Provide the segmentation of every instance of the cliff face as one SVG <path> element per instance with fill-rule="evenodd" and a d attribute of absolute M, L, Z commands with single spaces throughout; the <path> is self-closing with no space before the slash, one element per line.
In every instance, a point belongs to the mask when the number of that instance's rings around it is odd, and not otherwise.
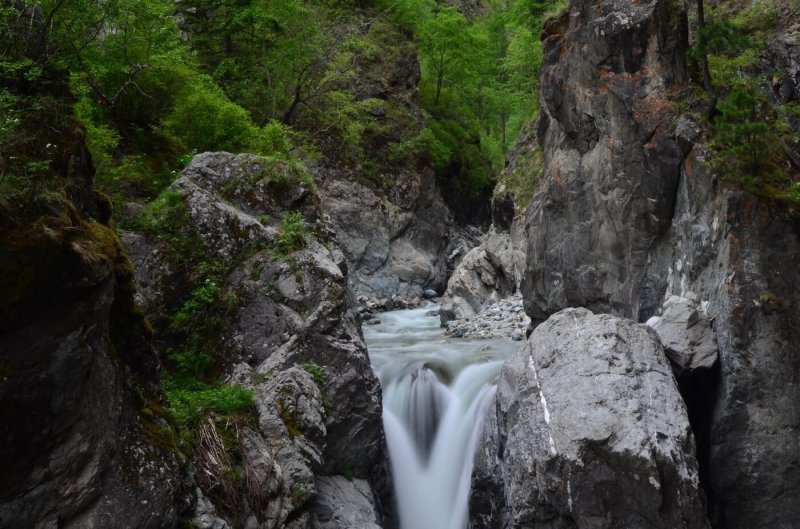
<path fill-rule="evenodd" d="M 699 457 L 705 466 L 710 516 L 716 527 L 743 529 L 747 527 L 790 527 L 800 514 L 795 499 L 800 492 L 800 466 L 798 405 L 800 394 L 800 335 L 796 332 L 800 314 L 797 286 L 800 282 L 800 273 L 794 264 L 800 255 L 800 233 L 797 216 L 782 205 L 738 191 L 722 189 L 719 181 L 702 165 L 703 147 L 698 144 L 687 153 L 682 169 L 674 220 L 669 232 L 652 248 L 652 262 L 642 291 L 647 295 L 696 293 L 712 321 L 719 349 L 719 368 L 710 377 L 688 384 L 690 410 L 695 414 L 693 425 L 699 441 Z"/>
<path fill-rule="evenodd" d="M 579 306 L 638 319 L 641 303 L 640 289 L 651 245 L 670 225 L 679 175 L 680 153 L 671 135 L 670 97 L 681 90 L 685 81 L 685 20 L 683 12 L 674 10 L 673 2 L 601 2 L 575 1 L 563 17 L 548 22 L 544 30 L 544 59 L 541 82 L 539 137 L 545 151 L 543 191 L 534 198 L 527 211 L 528 257 L 523 288 L 527 312 L 538 322 L 565 306 Z"/>
<path fill-rule="evenodd" d="M 79 126 L 67 119 L 52 130 L 61 132 L 49 140 L 62 148 L 53 163 L 53 176 L 65 186 L 15 211 L 3 210 L 0 237 L 0 363 L 0 466 L 0 528 L 41 527 L 87 528 L 95 527 L 158 528 L 175 525 L 181 507 L 177 499 L 181 483 L 181 464 L 160 399 L 157 371 L 159 362 L 149 343 L 149 329 L 133 302 L 133 269 L 114 231 L 108 225 L 108 201 L 91 190 L 93 168 Z"/>
<path fill-rule="evenodd" d="M 527 265 L 522 287 L 528 314 L 539 322 L 565 307 L 581 307 L 643 321 L 660 312 L 663 301 L 673 295 L 696 299 L 713 325 L 719 349 L 719 365 L 701 375 L 681 376 L 679 381 L 698 443 L 698 457 L 712 525 L 719 528 L 792 527 L 800 514 L 794 499 L 800 495 L 798 397 L 800 368 L 797 288 L 800 277 L 796 263 L 800 243 L 796 212 L 783 204 L 724 185 L 705 165 L 707 157 L 700 127 L 672 113 L 670 101 L 685 87 L 685 34 L 682 14 L 672 11 L 675 2 L 572 2 L 567 15 L 545 26 L 545 61 L 542 77 L 542 114 L 538 128 L 545 156 L 544 183 L 526 213 Z M 788 70 L 781 78 L 794 80 L 792 46 L 781 45 L 775 68 Z M 794 92 L 777 85 L 777 97 L 792 99 Z"/>

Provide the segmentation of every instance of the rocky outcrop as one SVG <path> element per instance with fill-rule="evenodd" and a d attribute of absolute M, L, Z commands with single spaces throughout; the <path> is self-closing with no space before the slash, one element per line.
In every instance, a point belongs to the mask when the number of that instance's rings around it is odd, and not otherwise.
<path fill-rule="evenodd" d="M 535 329 L 528 343 L 505 364 L 499 380 L 495 407 L 487 418 L 473 476 L 472 527 L 592 528 L 709 528 L 703 508 L 693 441 L 686 410 L 657 336 L 645 326 L 607 315 L 595 315 L 584 309 L 567 309 L 553 316 Z"/>
<path fill-rule="evenodd" d="M 522 288 L 528 314 L 537 322 L 568 306 L 582 306 L 643 321 L 653 316 L 678 321 L 672 311 L 661 306 L 673 296 L 696 298 L 716 337 L 719 361 L 715 367 L 708 334 L 665 339 L 679 367 L 682 391 L 698 443 L 698 458 L 713 526 L 724 529 L 793 526 L 800 513 L 794 500 L 800 493 L 798 396 L 800 392 L 800 339 L 795 330 L 800 319 L 796 286 L 800 280 L 795 264 L 800 246 L 797 213 L 778 201 L 758 197 L 724 185 L 707 168 L 702 128 L 687 118 L 670 117 L 669 97 L 681 91 L 684 76 L 682 14 L 669 11 L 677 5 L 666 1 L 589 3 L 572 1 L 569 15 L 546 24 L 540 129 L 545 159 L 545 180 L 526 215 L 528 262 Z M 793 72 L 793 46 L 785 45 L 788 32 L 779 30 L 770 52 L 780 71 Z M 776 98 L 794 96 L 784 84 L 775 82 Z M 685 373 L 702 356 L 705 368 L 694 374 Z M 684 341 L 693 358 L 675 356 Z"/>
<path fill-rule="evenodd" d="M 247 507 L 241 518 L 259 529 L 283 527 L 327 527 L 315 513 L 319 483 L 339 482 L 334 476 L 348 475 L 359 480 L 359 490 L 372 500 L 373 490 L 367 485 L 385 481 L 379 383 L 372 372 L 350 289 L 346 259 L 331 237 L 332 230 L 319 213 L 317 198 L 309 180 L 288 174 L 276 179 L 274 173 L 288 168 L 255 156 L 208 153 L 196 157 L 172 187 L 180 194 L 189 222 L 207 254 L 225 268 L 224 289 L 234 300 L 227 332 L 217 352 L 228 374 L 228 381 L 253 392 L 259 423 L 240 440 L 250 491 L 243 490 Z M 169 275 L 175 256 L 158 259 L 144 248 L 135 251 L 144 299 L 151 310 L 164 306 L 169 290 L 161 287 L 185 280 L 179 275 Z M 304 242 L 287 243 L 281 225 L 289 212 L 301 212 Z M 207 497 L 196 514 L 215 523 Z M 132 245 L 142 245 L 141 236 L 130 236 Z M 322 490 L 323 501 L 334 492 Z M 364 503 L 360 500 L 352 509 L 361 510 Z M 357 497 L 350 493 L 337 496 L 345 499 Z"/>
<path fill-rule="evenodd" d="M 440 197 L 431 174 L 406 172 L 396 175 L 399 181 L 393 195 L 384 195 L 357 182 L 329 173 L 320 179 L 320 196 L 323 210 L 328 215 L 336 237 L 347 259 L 351 282 L 357 294 L 379 298 L 391 298 L 396 295 L 407 300 L 421 296 L 425 290 L 432 289 L 442 293 L 447 278 L 451 239 L 454 228 L 450 213 Z"/>
<path fill-rule="evenodd" d="M 798 416 L 800 359 L 800 337 L 795 333 L 800 316 L 800 299 L 795 285 L 800 284 L 800 274 L 794 264 L 800 256 L 800 233 L 796 216 L 780 204 L 723 187 L 703 164 L 704 150 L 699 144 L 688 153 L 684 163 L 673 225 L 665 238 L 652 250 L 652 264 L 647 276 L 645 296 L 654 296 L 661 292 L 687 297 L 695 293 L 713 324 L 719 352 L 719 365 L 709 378 L 685 391 L 695 414 L 693 426 L 700 442 L 701 461 L 707 468 L 707 486 L 714 526 L 728 529 L 791 526 L 800 514 L 794 500 L 800 492 L 800 453 L 795 449 L 800 441 Z"/>
<path fill-rule="evenodd" d="M 484 238 L 480 245 L 472 249 L 464 257 L 449 279 L 441 304 L 440 317 L 443 324 L 451 320 L 464 319 L 472 319 L 486 307 L 516 292 L 524 265 L 524 252 L 513 244 L 511 234 L 492 228 Z"/>
<path fill-rule="evenodd" d="M 65 159 L 53 161 L 57 173 L 50 178 L 62 188 L 49 191 L 48 203 L 39 213 L 32 204 L 25 209 L 34 218 L 5 217 L 6 209 L 0 213 L 0 258 L 0 443 L 0 528 L 85 528 L 158 529 L 175 525 L 183 505 L 177 500 L 182 483 L 181 464 L 170 424 L 161 405 L 161 395 L 156 372 L 160 363 L 149 343 L 149 329 L 133 301 L 133 270 L 116 234 L 107 224 L 110 213 L 106 199 L 92 190 L 93 167 L 82 135 L 55 139 L 63 147 Z M 81 131 L 74 123 L 63 123 L 53 131 Z"/>
<path fill-rule="evenodd" d="M 547 22 L 544 31 L 544 61 L 541 80 L 539 135 L 544 151 L 544 183 L 525 214 L 528 248 L 523 290 L 527 313 L 538 322 L 566 306 L 583 306 L 599 312 L 611 312 L 636 319 L 640 316 L 641 288 L 651 246 L 670 227 L 680 173 L 681 153 L 672 135 L 669 97 L 681 91 L 685 78 L 685 14 L 679 4 L 666 0 L 650 0 L 636 3 L 608 0 L 599 3 L 577 0 L 561 18 Z"/>

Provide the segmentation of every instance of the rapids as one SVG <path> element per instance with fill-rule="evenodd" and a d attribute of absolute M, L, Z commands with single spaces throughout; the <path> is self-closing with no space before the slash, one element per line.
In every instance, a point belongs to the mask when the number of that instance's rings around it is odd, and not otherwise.
<path fill-rule="evenodd" d="M 382 384 L 384 409 L 383 418 L 399 513 L 401 529 L 464 529 L 468 522 L 468 502 L 474 453 L 480 434 L 484 415 L 494 396 L 495 388 L 492 383 L 503 363 L 521 344 L 510 340 L 470 340 L 444 337 L 438 318 L 428 314 L 438 307 L 431 305 L 420 309 L 389 312 L 380 315 L 381 324 L 363 328 L 373 367 Z"/>

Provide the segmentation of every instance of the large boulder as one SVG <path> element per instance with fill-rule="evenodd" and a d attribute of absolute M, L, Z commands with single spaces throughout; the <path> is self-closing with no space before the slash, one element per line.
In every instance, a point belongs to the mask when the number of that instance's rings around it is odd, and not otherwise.
<path fill-rule="evenodd" d="M 704 511 L 693 438 L 686 410 L 658 338 L 648 327 L 608 315 L 595 315 L 585 309 L 567 309 L 554 315 L 535 329 L 528 343 L 505 364 L 499 380 L 495 408 L 488 415 L 474 473 L 472 511 L 473 527 L 536 528 L 593 528 L 664 529 L 709 527 Z"/>

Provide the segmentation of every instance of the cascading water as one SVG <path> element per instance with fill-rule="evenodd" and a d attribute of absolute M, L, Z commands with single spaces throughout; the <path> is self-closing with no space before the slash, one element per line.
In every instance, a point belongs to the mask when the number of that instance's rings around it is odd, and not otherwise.
<path fill-rule="evenodd" d="M 374 368 L 382 384 L 384 399 L 384 423 L 402 529 L 464 529 L 468 521 L 468 501 L 474 454 L 486 410 L 493 398 L 495 389 L 491 383 L 504 362 L 520 345 L 509 340 L 475 341 L 445 338 L 439 324 L 439 318 L 428 315 L 436 306 L 419 309 L 381 313 L 382 324 L 363 328 Z"/>

